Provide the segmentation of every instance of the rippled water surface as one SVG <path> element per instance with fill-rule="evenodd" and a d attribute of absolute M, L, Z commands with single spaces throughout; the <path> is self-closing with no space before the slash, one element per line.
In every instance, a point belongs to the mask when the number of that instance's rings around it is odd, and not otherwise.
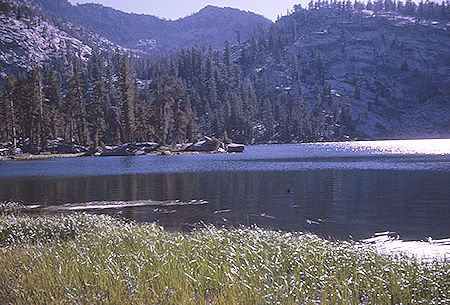
<path fill-rule="evenodd" d="M 158 221 L 164 226 L 185 228 L 201 221 L 221 225 L 257 224 L 264 227 L 288 230 L 306 230 L 337 238 L 367 238 L 375 232 L 388 230 L 398 232 L 404 239 L 445 238 L 450 236 L 450 140 L 414 140 L 285 145 L 268 145 L 248 146 L 243 154 L 214 154 L 125 157 L 97 157 L 54 159 L 30 161 L 9 161 L 0 163 L 0 200 L 20 200 L 27 204 L 37 204 L 46 210 L 76 210 L 112 213 L 139 221 Z"/>

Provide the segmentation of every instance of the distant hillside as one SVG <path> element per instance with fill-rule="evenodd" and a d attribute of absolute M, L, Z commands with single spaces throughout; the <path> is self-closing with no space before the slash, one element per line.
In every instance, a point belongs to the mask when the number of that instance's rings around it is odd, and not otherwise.
<path fill-rule="evenodd" d="M 101 35 L 115 43 L 127 48 L 148 51 L 152 50 L 162 52 L 180 48 L 187 48 L 197 45 L 211 46 L 222 49 L 225 39 L 236 43 L 238 32 L 243 42 L 248 38 L 256 25 L 261 24 L 268 26 L 271 22 L 263 16 L 230 8 L 220 8 L 209 5 L 197 13 L 187 17 L 173 21 L 160 19 L 151 15 L 137 14 L 130 14 L 97 4 L 84 4 L 73 6 L 66 0 L 32 0 L 49 12 L 76 22 L 84 26 L 89 27 Z"/>
<path fill-rule="evenodd" d="M 67 20 L 63 21 L 51 15 L 46 14 L 40 11 L 35 7 L 24 5 L 19 1 L 0 1 L 0 54 L 1 78 L 5 78 L 5 73 L 31 69 L 35 65 L 51 64 L 55 67 L 59 67 L 60 71 L 64 71 L 65 67 L 71 62 L 73 57 L 77 57 L 86 60 L 91 56 L 93 48 L 99 51 L 111 51 L 118 48 L 122 48 L 97 34 L 79 25 L 72 23 Z"/>
<path fill-rule="evenodd" d="M 331 7 L 309 10 L 299 10 L 279 20 L 268 32 L 268 46 L 261 45 L 260 55 L 257 61 L 252 63 L 253 68 L 267 75 L 270 84 L 277 88 L 273 93 L 284 91 L 293 94 L 295 87 L 295 79 L 299 78 L 302 83 L 302 93 L 316 110 L 320 99 L 332 115 L 333 101 L 349 97 L 357 129 L 360 133 L 377 138 L 389 138 L 443 136 L 450 136 L 450 40 L 446 21 L 437 19 L 424 19 L 403 14 L 397 11 L 350 9 L 336 9 Z M 438 13 L 437 17 L 449 17 L 449 11 L 447 6 L 447 15 Z M 247 53 L 251 53 L 252 45 L 248 44 Z"/>

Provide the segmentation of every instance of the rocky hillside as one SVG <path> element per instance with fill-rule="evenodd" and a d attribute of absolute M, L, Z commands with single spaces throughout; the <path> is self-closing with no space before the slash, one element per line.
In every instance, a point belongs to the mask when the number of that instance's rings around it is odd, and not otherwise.
<path fill-rule="evenodd" d="M 35 65 L 51 64 L 55 67 L 59 67 L 61 71 L 64 71 L 64 67 L 70 63 L 73 56 L 78 57 L 84 60 L 90 57 L 94 48 L 100 51 L 111 51 L 118 48 L 123 49 L 118 45 L 111 42 L 107 39 L 81 26 L 67 21 L 63 21 L 50 15 L 44 13 L 31 6 L 25 6 L 18 2 L 12 1 L 10 2 L 1 2 L 0 17 L 0 54 L 1 78 L 5 77 L 5 73 L 12 72 L 16 72 L 24 70 L 28 71 Z"/>
<path fill-rule="evenodd" d="M 244 40 L 248 39 L 255 26 L 259 24 L 270 25 L 270 21 L 262 16 L 252 13 L 230 8 L 220 8 L 209 5 L 193 15 L 173 21 L 160 19 L 151 15 L 137 14 L 130 14 L 97 4 L 82 4 L 73 6 L 66 0 L 33 0 L 33 3 L 56 15 L 78 23 L 91 29 L 115 43 L 127 48 L 147 51 L 151 50 L 161 52 L 168 51 L 179 48 L 187 48 L 197 45 L 211 45 L 215 48 L 222 48 L 225 40 L 236 42 L 238 35 Z"/>
<path fill-rule="evenodd" d="M 325 107 L 332 111 L 333 101 L 344 97 L 349 97 L 357 131 L 369 138 L 440 137 L 450 137 L 450 52 L 450 40 L 446 21 L 438 20 L 421 20 L 394 12 L 363 10 L 354 10 L 340 13 L 331 9 L 299 10 L 279 20 L 269 31 L 269 40 L 275 41 L 275 47 L 268 47 L 253 68 L 267 75 L 270 83 L 275 87 L 274 93 L 284 91 L 293 94 L 297 77 L 302 81 L 303 94 L 313 107 L 317 107 L 318 98 L 325 102 Z M 251 44 L 247 48 L 251 53 Z"/>

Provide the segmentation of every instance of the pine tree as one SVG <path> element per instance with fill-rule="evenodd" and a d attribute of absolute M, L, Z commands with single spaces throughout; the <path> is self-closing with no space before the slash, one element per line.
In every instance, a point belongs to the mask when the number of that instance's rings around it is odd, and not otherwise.
<path fill-rule="evenodd" d="M 349 98 L 347 97 L 346 97 L 342 106 L 341 115 L 340 113 L 341 119 L 341 123 L 347 127 L 349 131 L 354 131 L 355 128 L 354 123 L 351 107 L 351 102 Z"/>
<path fill-rule="evenodd" d="M 104 62 L 98 50 L 94 50 L 93 54 L 90 57 L 87 66 L 87 72 L 89 80 L 92 84 L 96 84 L 94 83 L 103 79 L 102 78 L 104 73 Z"/>
<path fill-rule="evenodd" d="M 8 100 L 6 92 L 1 92 L 0 95 L 0 141 L 6 142 L 9 141 L 10 134 L 9 132 L 8 123 L 8 119 L 9 113 L 8 108 L 11 106 L 8 106 L 9 98 Z"/>
<path fill-rule="evenodd" d="M 198 127 L 196 121 L 197 120 L 196 116 L 191 107 L 189 100 L 187 100 L 185 105 L 185 109 L 184 111 L 186 115 L 187 120 L 186 123 L 186 137 L 189 142 L 195 142 L 199 139 L 197 139 Z"/>
<path fill-rule="evenodd" d="M 174 79 L 167 75 L 159 77 L 155 85 L 154 91 L 153 93 L 154 105 L 156 109 L 155 121 L 156 129 L 156 134 L 161 145 L 165 145 L 168 134 L 169 126 L 171 118 L 171 106 L 174 104 L 175 100 L 180 98 L 182 94 L 182 88 Z"/>
<path fill-rule="evenodd" d="M 295 136 L 300 140 L 304 142 L 309 142 L 313 139 L 312 132 L 312 117 L 310 107 L 308 102 L 304 100 L 302 93 L 302 89 L 301 82 L 298 80 L 295 92 L 291 116 L 292 118 L 292 128 Z"/>
<path fill-rule="evenodd" d="M 92 141 L 93 149 L 95 150 L 102 144 L 101 140 L 105 131 L 104 106 L 105 106 L 106 94 L 104 84 L 102 81 L 97 81 L 94 86 L 95 86 L 92 95 L 93 101 L 92 99 L 91 112 L 90 114 L 92 118 Z"/>
<path fill-rule="evenodd" d="M 278 96 L 276 102 L 276 110 L 275 112 L 278 119 L 278 129 L 277 131 L 279 135 L 280 140 L 288 142 L 292 141 L 291 140 L 291 124 L 290 124 L 292 112 L 287 109 L 291 106 L 287 95 L 283 90 Z"/>
<path fill-rule="evenodd" d="M 268 141 L 272 138 L 274 131 L 274 126 L 275 122 L 274 120 L 272 104 L 269 97 L 265 97 L 263 104 L 263 121 L 265 128 L 264 138 Z"/>
<path fill-rule="evenodd" d="M 72 75 L 69 81 L 69 88 L 66 97 L 66 121 L 68 124 L 68 139 L 70 143 L 76 142 L 82 145 L 88 145 L 89 139 L 88 130 L 86 120 L 86 115 L 84 95 L 83 88 L 79 74 L 79 67 L 77 62 L 74 62 Z"/>
<path fill-rule="evenodd" d="M 35 66 L 31 72 L 28 80 L 29 88 L 29 94 L 30 98 L 29 103 L 30 119 L 30 127 L 28 135 L 30 140 L 30 144 L 34 147 L 40 146 L 41 148 L 45 146 L 47 140 L 44 136 L 42 132 L 43 114 L 43 99 L 42 84 L 40 68 Z"/>
<path fill-rule="evenodd" d="M 296 55 L 292 53 L 291 56 L 291 62 L 290 64 L 291 74 L 294 81 L 298 81 L 300 78 L 299 67 L 297 57 Z"/>
<path fill-rule="evenodd" d="M 182 110 L 181 105 L 181 97 L 179 96 L 175 98 L 172 107 L 172 111 L 174 116 L 173 119 L 173 127 L 174 137 L 175 143 L 179 144 L 184 142 L 186 133 L 185 130 L 187 121 L 185 112 Z"/>
<path fill-rule="evenodd" d="M 343 134 L 343 130 L 341 122 L 341 114 L 342 106 L 338 98 L 332 97 L 331 105 L 332 109 L 332 119 L 333 119 L 332 123 L 335 141 L 341 139 Z"/>
<path fill-rule="evenodd" d="M 47 102 L 47 116 L 49 120 L 47 125 L 48 131 L 49 136 L 54 139 L 58 138 L 61 134 L 60 135 L 61 124 L 62 126 L 60 110 L 62 101 L 60 91 L 60 87 L 59 82 L 54 73 L 52 69 L 46 69 L 46 85 L 44 91 L 45 98 Z"/>
<path fill-rule="evenodd" d="M 259 106 L 258 104 L 259 114 L 262 115 L 264 111 L 264 104 L 267 97 L 268 99 L 269 95 L 269 90 L 268 83 L 268 79 L 266 74 L 264 74 L 259 84 L 259 86 L 257 92 L 257 100 L 261 101 Z"/>
<path fill-rule="evenodd" d="M 241 31 L 239 29 L 235 29 L 236 36 L 236 40 L 239 46 L 241 46 Z"/>
<path fill-rule="evenodd" d="M 228 133 L 231 137 L 233 139 L 241 143 L 245 142 L 246 138 L 245 131 L 246 127 L 243 109 L 243 105 L 242 100 L 236 93 L 232 92 L 228 92 L 227 97 L 228 102 L 229 100 L 230 111 L 228 115 L 226 126 L 229 132 Z"/>
<path fill-rule="evenodd" d="M 226 68 L 229 69 L 231 65 L 231 55 L 230 44 L 228 40 L 226 40 L 224 44 L 224 48 L 223 61 L 225 65 Z"/>
<path fill-rule="evenodd" d="M 254 136 L 254 132 L 253 125 L 255 118 L 255 112 L 254 108 L 256 103 L 257 102 L 252 100 L 257 98 L 254 95 L 254 90 L 249 88 L 245 88 L 242 84 L 241 92 L 242 98 L 243 123 L 243 127 L 245 139 L 245 143 L 252 143 Z"/>
<path fill-rule="evenodd" d="M 6 142 L 11 141 L 13 151 L 17 148 L 17 130 L 16 113 L 15 109 L 16 105 L 15 100 L 18 98 L 14 95 L 17 81 L 13 75 L 7 75 L 6 82 L 5 91 L 2 95 L 2 103 L 0 111 L 1 115 L 0 119 L 2 139 Z"/>
<path fill-rule="evenodd" d="M 326 130 L 327 128 L 326 123 L 325 112 L 322 99 L 320 96 L 317 97 L 318 101 L 317 115 L 316 136 L 316 140 L 321 141 L 327 140 L 326 139 L 327 134 Z"/>
<path fill-rule="evenodd" d="M 123 55 L 120 62 L 119 77 L 119 81 L 118 85 L 120 102 L 121 115 L 122 137 L 122 142 L 130 142 L 134 140 L 134 133 L 136 128 L 135 123 L 134 107 L 133 84 L 131 79 L 131 75 L 128 62 L 128 59 L 126 55 Z"/>

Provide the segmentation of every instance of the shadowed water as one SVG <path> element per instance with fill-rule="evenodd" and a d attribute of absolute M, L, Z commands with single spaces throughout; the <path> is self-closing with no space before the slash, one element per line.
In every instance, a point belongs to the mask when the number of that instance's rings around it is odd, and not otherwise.
<path fill-rule="evenodd" d="M 158 221 L 164 226 L 185 228 L 201 221 L 221 225 L 257 224 L 264 227 L 288 230 L 305 230 L 337 238 L 366 238 L 379 231 L 396 231 L 403 239 L 444 238 L 449 237 L 450 193 L 450 140 L 422 140 L 418 141 L 382 141 L 376 142 L 249 146 L 244 154 L 204 154 L 198 155 L 86 158 L 27 161 L 11 161 L 0 163 L 0 200 L 18 200 L 28 204 L 36 204 L 57 209 L 69 202 L 73 209 L 116 214 L 139 221 Z M 114 201 L 103 208 L 97 201 Z M 190 201 L 202 199 L 208 203 L 196 204 Z M 115 201 L 133 201 L 119 203 Z"/>

